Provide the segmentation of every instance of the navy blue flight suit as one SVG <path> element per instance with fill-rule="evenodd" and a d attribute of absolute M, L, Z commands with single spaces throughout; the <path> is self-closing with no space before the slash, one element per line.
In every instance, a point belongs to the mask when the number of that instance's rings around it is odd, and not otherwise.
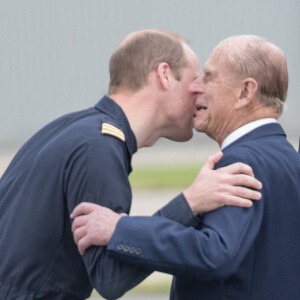
<path fill-rule="evenodd" d="M 137 150 L 136 140 L 128 121 L 120 107 L 111 98 L 104 96 L 95 107 L 65 115 L 47 125 L 35 134 L 18 152 L 7 169 L 0 182 L 0 300 L 17 299 L 46 299 L 61 300 L 84 299 L 88 297 L 94 286 L 105 298 L 116 299 L 152 272 L 144 269 L 122 264 L 108 257 L 105 247 L 90 247 L 82 258 L 79 253 L 72 237 L 70 214 L 76 205 L 84 201 L 94 202 L 110 208 L 117 212 L 129 213 L 132 196 L 128 176 L 131 171 L 131 157 Z M 157 214 L 187 224 L 197 224 L 182 195 L 179 195 Z"/>

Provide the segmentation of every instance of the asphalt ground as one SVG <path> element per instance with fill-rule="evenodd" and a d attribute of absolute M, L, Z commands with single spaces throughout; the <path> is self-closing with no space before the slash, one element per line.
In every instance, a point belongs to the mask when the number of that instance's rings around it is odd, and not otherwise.
<path fill-rule="evenodd" d="M 169 295 L 165 294 L 160 295 L 152 294 L 145 295 L 139 294 L 135 295 L 125 295 L 120 299 L 125 300 L 167 300 L 169 299 Z M 91 300 L 101 300 L 105 298 L 94 296 L 96 297 L 91 297 L 87 299 Z"/>
<path fill-rule="evenodd" d="M 125 295 L 120 299 L 125 300 L 167 300 L 169 299 L 169 295 L 167 294 L 159 294 L 161 295 L 151 294 L 145 295 L 139 294 L 133 295 L 129 294 L 131 295 Z M 93 297 L 87 298 L 90 300 L 101 300 L 105 298 L 95 296 Z"/>

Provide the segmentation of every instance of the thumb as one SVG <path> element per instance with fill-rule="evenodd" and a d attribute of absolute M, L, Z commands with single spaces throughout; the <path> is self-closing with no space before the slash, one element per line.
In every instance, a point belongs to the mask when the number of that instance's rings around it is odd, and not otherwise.
<path fill-rule="evenodd" d="M 214 155 L 209 157 L 206 161 L 203 167 L 208 169 L 213 170 L 216 163 L 218 163 L 223 156 L 223 153 L 221 152 L 219 152 Z"/>

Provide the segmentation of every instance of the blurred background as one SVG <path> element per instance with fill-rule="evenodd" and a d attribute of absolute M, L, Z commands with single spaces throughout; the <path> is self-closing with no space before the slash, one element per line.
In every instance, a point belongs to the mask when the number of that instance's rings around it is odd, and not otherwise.
<path fill-rule="evenodd" d="M 106 93 L 109 79 L 108 70 L 109 58 L 117 46 L 126 35 L 133 31 L 149 28 L 160 28 L 178 33 L 187 39 L 199 58 L 202 66 L 215 46 L 223 39 L 233 35 L 244 34 L 260 35 L 276 43 L 286 54 L 290 76 L 287 108 L 280 120 L 285 129 L 292 144 L 298 148 L 300 121 L 298 116 L 300 107 L 299 99 L 300 87 L 298 81 L 300 77 L 300 0 L 253 0 L 249 1 L 237 0 L 146 0 L 0 0 L 0 177 L 19 147 L 42 126 L 63 114 L 92 106 Z M 205 158 L 218 150 L 217 144 L 211 141 L 203 134 L 196 133 L 191 141 L 184 143 L 176 143 L 166 140 L 161 140 L 152 148 L 139 150 L 133 160 L 133 166 L 136 171 L 136 177 L 132 179 L 134 187 L 132 214 L 151 214 L 185 187 L 193 179 Z M 144 284 L 127 294 L 124 299 L 156 299 L 152 293 L 156 293 L 158 299 L 167 299 L 171 276 L 154 273 Z M 159 182 L 139 184 L 135 180 L 150 172 Z M 168 170 L 173 174 L 185 174 L 174 181 Z M 157 185 L 167 179 L 171 184 Z M 92 299 L 102 299 L 95 292 Z"/>

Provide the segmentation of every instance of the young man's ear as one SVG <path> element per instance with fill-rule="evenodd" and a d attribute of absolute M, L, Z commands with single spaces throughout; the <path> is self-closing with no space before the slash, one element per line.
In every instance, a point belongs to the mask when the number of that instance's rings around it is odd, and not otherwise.
<path fill-rule="evenodd" d="M 235 109 L 238 110 L 248 105 L 254 98 L 257 91 L 257 82 L 252 78 L 247 78 L 243 80 L 241 87 L 239 90 L 239 93 L 237 101 L 235 105 Z"/>
<path fill-rule="evenodd" d="M 168 63 L 163 62 L 159 64 L 156 70 L 157 76 L 157 78 L 162 88 L 166 90 L 170 88 L 169 87 L 171 81 L 171 77 L 172 73 L 170 67 Z"/>

